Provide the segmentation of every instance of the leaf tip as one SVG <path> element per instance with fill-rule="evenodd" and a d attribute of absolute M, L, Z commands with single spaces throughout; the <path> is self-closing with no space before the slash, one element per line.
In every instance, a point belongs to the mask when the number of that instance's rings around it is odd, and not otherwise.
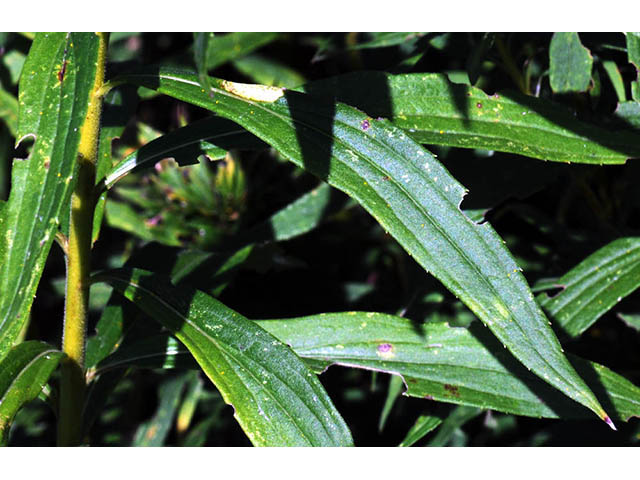
<path fill-rule="evenodd" d="M 603 419 L 612 430 L 617 431 L 617 429 L 613 422 L 609 416 L 605 415 Z"/>

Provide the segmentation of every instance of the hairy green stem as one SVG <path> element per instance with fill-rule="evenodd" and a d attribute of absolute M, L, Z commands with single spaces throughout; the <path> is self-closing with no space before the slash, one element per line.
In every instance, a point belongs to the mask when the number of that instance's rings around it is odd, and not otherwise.
<path fill-rule="evenodd" d="M 85 393 L 84 360 L 90 281 L 89 283 L 93 218 L 95 206 L 93 193 L 102 101 L 96 94 L 103 85 L 108 35 L 100 33 L 100 42 L 98 56 L 98 66 L 85 121 L 82 128 L 78 154 L 79 165 L 77 183 L 72 196 L 69 235 L 66 254 L 67 270 L 63 340 L 63 350 L 67 355 L 61 366 L 60 401 L 57 442 L 59 446 L 73 446 L 82 444 L 82 414 Z"/>

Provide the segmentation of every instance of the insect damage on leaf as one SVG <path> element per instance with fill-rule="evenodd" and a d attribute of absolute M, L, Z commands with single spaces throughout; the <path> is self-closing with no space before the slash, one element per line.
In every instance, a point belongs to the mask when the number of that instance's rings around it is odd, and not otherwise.
<path fill-rule="evenodd" d="M 228 92 L 248 100 L 272 103 L 284 95 L 284 88 L 255 84 L 249 84 L 239 83 L 223 80 L 221 83 L 221 87 Z"/>

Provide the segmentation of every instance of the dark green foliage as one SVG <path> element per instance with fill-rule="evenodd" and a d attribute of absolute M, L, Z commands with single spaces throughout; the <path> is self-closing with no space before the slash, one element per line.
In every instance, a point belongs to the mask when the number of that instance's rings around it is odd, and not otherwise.
<path fill-rule="evenodd" d="M 95 283 L 91 296 L 86 361 L 83 443 L 96 446 L 383 445 L 391 446 L 600 445 L 634 446 L 639 443 L 640 217 L 640 37 L 636 34 L 534 34 L 394 32 L 376 33 L 198 33 L 190 34 L 111 34 L 107 71 L 97 167 L 91 267 Z M 56 236 L 64 248 L 69 226 L 70 196 L 76 180 L 76 155 L 97 55 L 95 34 L 0 35 L 0 443 L 41 446 L 55 443 L 62 354 L 59 350 L 65 273 L 62 249 L 51 246 Z"/>

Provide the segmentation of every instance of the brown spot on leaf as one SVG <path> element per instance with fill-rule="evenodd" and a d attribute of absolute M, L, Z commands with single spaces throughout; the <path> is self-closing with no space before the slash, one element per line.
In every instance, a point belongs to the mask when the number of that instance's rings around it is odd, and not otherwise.
<path fill-rule="evenodd" d="M 453 385 L 448 384 L 444 384 L 444 389 L 452 395 L 456 397 L 459 397 L 459 391 L 458 387 Z"/>
<path fill-rule="evenodd" d="M 57 75 L 59 82 L 63 82 L 66 71 L 67 64 L 67 60 L 64 60 L 63 64 L 60 70 Z"/>

